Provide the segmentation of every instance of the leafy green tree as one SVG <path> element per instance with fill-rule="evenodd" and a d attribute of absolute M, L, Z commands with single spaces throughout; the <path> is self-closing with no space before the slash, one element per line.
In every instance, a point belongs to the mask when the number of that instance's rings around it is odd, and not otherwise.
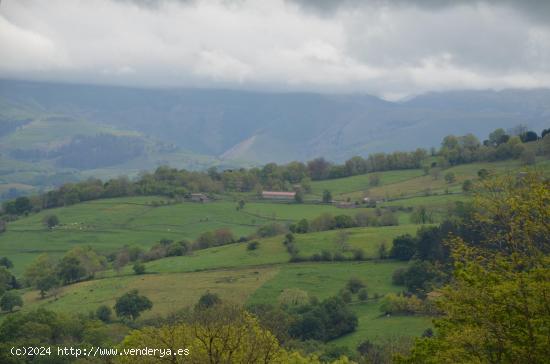
<path fill-rule="evenodd" d="M 361 301 L 367 301 L 368 299 L 368 292 L 366 288 L 363 288 L 359 290 L 358 295 L 358 299 Z"/>
<path fill-rule="evenodd" d="M 450 184 L 456 181 L 456 174 L 455 176 L 454 172 L 449 172 L 445 174 L 445 181 L 449 184 Z"/>
<path fill-rule="evenodd" d="M 410 217 L 411 222 L 415 224 L 424 224 L 433 223 L 433 213 L 425 206 L 422 205 L 420 206 L 415 207 Z"/>
<path fill-rule="evenodd" d="M 483 180 L 489 177 L 490 173 L 487 169 L 483 168 L 479 170 L 478 170 L 477 174 L 480 179 Z"/>
<path fill-rule="evenodd" d="M 133 267 L 132 267 L 135 274 L 138 275 L 144 274 L 146 271 L 146 266 L 141 262 L 138 262 L 134 263 Z"/>
<path fill-rule="evenodd" d="M 116 313 L 118 317 L 134 320 L 140 316 L 142 312 L 146 310 L 150 310 L 153 306 L 152 302 L 145 296 L 139 294 L 138 290 L 133 290 L 126 293 L 122 296 L 117 299 L 114 307 Z"/>
<path fill-rule="evenodd" d="M 355 277 L 353 277 L 348 280 L 346 287 L 347 289 L 354 294 L 359 292 L 361 289 L 366 287 L 365 283 L 359 278 Z"/>
<path fill-rule="evenodd" d="M 550 264 L 548 242 L 550 231 L 550 190 L 547 183 L 540 176 L 529 174 L 519 180 L 512 176 L 500 177 L 486 182 L 474 199 L 475 212 L 471 227 L 481 232 L 481 241 L 471 241 L 456 237 L 446 241 L 452 248 L 454 267 L 454 278 L 449 285 L 442 290 L 443 296 L 438 299 L 443 314 L 436 322 L 435 336 L 417 341 L 410 356 L 400 359 L 399 363 L 440 363 L 444 362 L 463 363 L 521 363 L 546 363 L 550 354 L 548 343 L 548 325 L 550 318 L 548 307 L 548 298 L 550 294 Z"/>
<path fill-rule="evenodd" d="M 357 225 L 356 224 L 354 220 L 351 216 L 347 215 L 338 215 L 334 217 L 335 228 L 339 229 L 343 229 L 355 227 Z"/>
<path fill-rule="evenodd" d="M 30 212 L 32 209 L 32 204 L 29 198 L 27 197 L 17 197 L 15 201 L 15 212 L 20 215 L 23 214 Z"/>
<path fill-rule="evenodd" d="M 328 190 L 324 190 L 323 192 L 322 201 L 325 203 L 331 203 L 332 201 L 332 195 L 330 191 Z"/>
<path fill-rule="evenodd" d="M 469 179 L 468 179 L 464 181 L 462 186 L 462 190 L 467 193 L 473 190 L 474 186 L 474 183 Z"/>
<path fill-rule="evenodd" d="M 80 280 L 86 276 L 86 269 L 82 266 L 80 262 L 77 258 L 69 256 L 65 256 L 57 265 L 57 273 L 61 280 L 66 284 L 68 284 Z"/>
<path fill-rule="evenodd" d="M 58 225 L 59 225 L 60 222 L 58 217 L 56 215 L 50 214 L 51 215 L 47 215 L 43 220 L 44 225 L 49 229 L 51 229 Z"/>
<path fill-rule="evenodd" d="M 536 141 L 538 140 L 538 136 L 536 132 L 534 131 L 527 131 L 521 134 L 520 133 L 520 138 L 523 143 L 526 143 Z"/>
<path fill-rule="evenodd" d="M 59 278 L 55 275 L 53 271 L 50 271 L 41 276 L 36 279 L 34 283 L 34 287 L 40 291 L 41 298 L 45 298 L 48 292 L 55 288 L 59 286 Z"/>
<path fill-rule="evenodd" d="M 371 174 L 369 177 L 369 186 L 371 187 L 375 187 L 380 185 L 381 181 L 380 176 L 377 174 Z"/>
<path fill-rule="evenodd" d="M 208 309 L 213 307 L 213 306 L 221 304 L 222 302 L 221 298 L 215 293 L 206 292 L 205 294 L 204 294 L 200 297 L 196 306 L 195 305 L 196 309 Z"/>
<path fill-rule="evenodd" d="M 300 219 L 296 225 L 295 232 L 298 233 L 307 233 L 309 230 L 309 221 L 306 219 Z"/>
<path fill-rule="evenodd" d="M 4 294 L 0 299 L 0 308 L 5 311 L 12 312 L 15 307 L 22 307 L 23 305 L 23 301 L 20 295 L 16 292 L 12 290 L 5 293 Z"/>
<path fill-rule="evenodd" d="M 5 267 L 4 266 L 0 266 L 0 295 L 4 292 L 10 289 L 16 288 L 17 284 L 18 285 L 16 280 L 12 273 Z"/>
<path fill-rule="evenodd" d="M 390 252 L 390 257 L 396 259 L 405 261 L 406 260 L 410 260 L 414 255 L 416 251 L 416 239 L 409 234 L 405 234 L 394 238 Z"/>
<path fill-rule="evenodd" d="M 0 266 L 2 266 L 8 269 L 9 269 L 13 268 L 13 264 L 11 260 L 9 258 L 5 257 L 1 257 L 0 260 Z"/>
<path fill-rule="evenodd" d="M 98 319 L 106 323 L 110 322 L 112 318 L 112 312 L 111 308 L 106 305 L 102 305 L 97 308 L 95 315 Z"/>
<path fill-rule="evenodd" d="M 295 196 L 294 198 L 296 203 L 303 203 L 304 201 L 304 192 L 300 189 L 298 189 L 295 194 Z"/>

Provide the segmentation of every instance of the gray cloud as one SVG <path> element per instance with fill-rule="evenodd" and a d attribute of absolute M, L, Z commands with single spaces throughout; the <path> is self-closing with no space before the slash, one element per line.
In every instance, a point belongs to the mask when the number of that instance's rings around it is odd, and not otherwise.
<path fill-rule="evenodd" d="M 550 1 L 477 1 L 347 0 L 339 1 L 317 0 L 51 0 L 47 2 L 36 0 L 4 0 L 0 9 L 0 77 L 9 77 L 159 87 L 218 87 L 281 90 L 309 90 L 325 92 L 366 92 L 392 98 L 433 90 L 465 88 L 550 87 L 550 22 L 541 21 L 550 15 Z"/>

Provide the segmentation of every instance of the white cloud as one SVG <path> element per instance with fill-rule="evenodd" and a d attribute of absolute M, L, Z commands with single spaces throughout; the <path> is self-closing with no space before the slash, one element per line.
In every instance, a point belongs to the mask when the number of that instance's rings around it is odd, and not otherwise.
<path fill-rule="evenodd" d="M 197 0 L 193 1 L 69 0 L 4 0 L 0 8 L 0 77 L 8 77 L 148 86 L 178 86 L 225 87 L 282 90 L 309 90 L 325 92 L 366 92 L 392 98 L 433 90 L 466 88 L 550 87 L 550 27 L 533 16 L 525 16 L 525 8 L 514 7 L 512 3 L 464 1 L 458 6 L 415 6 L 415 2 L 397 1 L 344 2 L 342 6 L 323 12 L 309 11 L 296 2 L 281 0 Z"/>

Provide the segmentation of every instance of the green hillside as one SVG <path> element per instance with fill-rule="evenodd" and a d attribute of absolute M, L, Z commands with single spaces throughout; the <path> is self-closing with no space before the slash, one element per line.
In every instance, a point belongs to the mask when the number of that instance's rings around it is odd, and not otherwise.
<path fill-rule="evenodd" d="M 305 203 L 259 200 L 255 193 L 218 194 L 206 204 L 159 196 L 142 196 L 92 200 L 68 206 L 42 210 L 8 223 L 6 232 L 0 234 L 0 256 L 7 256 L 14 264 L 13 273 L 22 281 L 26 270 L 39 255 L 46 253 L 59 260 L 74 247 L 90 247 L 101 255 L 117 254 L 125 247 L 138 247 L 145 253 L 162 240 L 195 242 L 203 233 L 228 228 L 236 239 L 243 237 L 246 241 L 194 250 L 182 256 L 159 257 L 144 262 L 145 274 L 135 275 L 132 262 L 119 269 L 114 269 L 114 261 L 110 261 L 90 279 L 63 286 L 54 294 L 42 299 L 38 291 L 30 288 L 22 288 L 24 303 L 21 312 L 29 312 L 39 307 L 59 312 L 87 313 L 102 305 L 113 306 L 118 295 L 135 288 L 152 300 L 153 309 L 144 313 L 141 320 L 155 319 L 194 305 L 205 292 L 217 294 L 225 301 L 251 306 L 278 303 L 290 289 L 312 298 L 322 300 L 341 295 L 350 279 L 357 277 L 367 286 L 368 298 L 362 301 L 357 294 L 352 295 L 348 307 L 359 318 L 356 331 L 331 341 L 330 345 L 355 347 L 366 339 L 380 343 L 396 337 L 417 337 L 433 325 L 428 314 L 398 315 L 385 315 L 380 308 L 386 294 L 403 292 L 404 287 L 393 283 L 394 272 L 411 264 L 381 256 L 382 246 L 387 255 L 395 238 L 405 234 L 414 236 L 420 227 L 433 226 L 447 215 L 456 202 L 468 202 L 472 197 L 461 189 L 466 179 L 477 181 L 479 169 L 486 169 L 493 175 L 513 175 L 525 170 L 550 171 L 548 160 L 539 160 L 534 167 L 525 167 L 518 161 L 468 164 L 447 168 L 436 178 L 418 169 L 377 172 L 380 181 L 374 186 L 370 183 L 371 174 L 313 182 Z M 284 234 L 265 237 L 255 235 L 259 228 L 272 224 L 288 226 L 306 218 L 312 225 L 319 216 L 345 215 L 354 221 L 361 216 L 381 216 L 388 213 L 394 215 L 397 226 L 363 226 L 293 234 L 292 254 Z M 419 206 L 428 209 L 433 219 L 425 225 L 414 224 L 411 217 Z M 51 229 L 44 225 L 44 218 L 51 215 L 58 216 L 59 224 Z M 330 204 L 317 202 L 328 189 L 337 202 Z M 349 199 L 358 204 L 348 208 L 338 208 L 338 202 Z M 378 201 L 376 206 L 366 207 L 362 200 L 366 195 Z M 441 177 L 450 171 L 457 177 L 450 182 Z M 249 248 L 251 240 L 257 243 L 254 249 Z M 323 261 L 322 255 L 330 257 L 329 261 Z M 238 203 L 242 198 L 244 203 L 241 209 Z M 358 249 L 363 253 L 356 259 Z"/>

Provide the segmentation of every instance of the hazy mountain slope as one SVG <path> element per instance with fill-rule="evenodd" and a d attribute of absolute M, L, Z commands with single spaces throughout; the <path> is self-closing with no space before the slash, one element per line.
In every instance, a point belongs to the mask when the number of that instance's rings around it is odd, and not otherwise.
<path fill-rule="evenodd" d="M 340 160 L 355 155 L 378 151 L 408 150 L 420 146 L 428 147 L 438 145 L 443 136 L 451 133 L 460 134 L 472 132 L 483 138 L 496 127 L 511 127 L 523 122 L 538 131 L 550 125 L 550 90 L 467 91 L 426 94 L 403 103 L 390 103 L 369 95 L 325 95 L 306 93 L 268 93 L 221 90 L 161 90 L 22 82 L 2 80 L 0 84 L 0 101 L 38 112 L 60 113 L 125 130 L 134 131 L 193 152 L 217 157 L 262 162 L 281 162 L 297 159 L 303 160 L 321 156 L 334 160 Z"/>

